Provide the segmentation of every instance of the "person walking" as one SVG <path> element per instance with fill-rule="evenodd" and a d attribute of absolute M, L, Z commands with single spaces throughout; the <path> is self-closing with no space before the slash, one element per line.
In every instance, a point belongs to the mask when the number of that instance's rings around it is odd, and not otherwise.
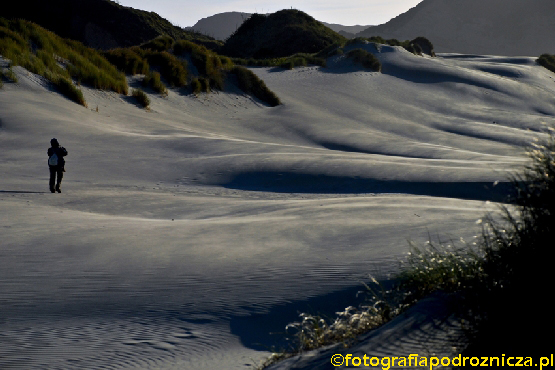
<path fill-rule="evenodd" d="M 66 149 L 60 145 L 56 138 L 50 140 L 51 146 L 47 152 L 49 158 L 48 162 L 50 173 L 50 177 L 49 184 L 50 190 L 53 194 L 56 191 L 61 194 L 61 189 L 60 187 L 65 169 L 65 161 L 64 157 L 68 155 L 68 153 Z"/>

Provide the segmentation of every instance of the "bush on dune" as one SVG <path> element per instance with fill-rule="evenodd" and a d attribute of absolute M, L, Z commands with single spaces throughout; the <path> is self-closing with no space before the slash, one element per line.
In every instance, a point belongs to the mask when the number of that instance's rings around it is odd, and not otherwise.
<path fill-rule="evenodd" d="M 145 76 L 142 81 L 142 85 L 145 87 L 149 87 L 151 88 L 155 91 L 163 95 L 167 95 L 168 93 L 166 86 L 165 86 L 161 80 L 161 78 L 160 73 L 156 72 L 148 72 Z"/>
<path fill-rule="evenodd" d="M 541 65 L 551 71 L 555 73 L 555 55 L 543 54 L 537 59 L 537 63 Z"/>
<path fill-rule="evenodd" d="M 63 77 L 59 77 L 53 80 L 54 84 L 60 92 L 71 100 L 83 106 L 87 107 L 87 105 L 83 95 L 82 91 L 77 88 L 70 79 Z"/>
<path fill-rule="evenodd" d="M 224 90 L 225 72 L 228 70 L 234 65 L 230 58 L 221 56 L 209 50 L 203 46 L 195 44 L 189 41 L 184 40 L 180 40 L 175 43 L 173 48 L 175 55 L 190 55 L 193 64 L 199 72 L 200 76 L 204 78 L 212 89 Z"/>
<path fill-rule="evenodd" d="M 555 329 L 555 321 L 552 317 L 549 289 L 552 278 L 551 273 L 555 252 L 552 243 L 555 238 L 555 130 L 549 129 L 548 139 L 529 149 L 530 164 L 512 178 L 514 192 L 508 199 L 509 205 L 501 206 L 501 215 L 487 215 L 482 221 L 482 234 L 473 242 L 434 242 L 430 239 L 423 248 L 411 243 L 411 250 L 401 270 L 394 280 L 394 288 L 377 293 L 369 287 L 371 294 L 369 303 L 357 308 L 349 307 L 330 323 L 318 316 L 302 314 L 302 321 L 288 326 L 295 329 L 296 348 L 293 352 L 276 354 L 266 361 L 266 365 L 300 352 L 327 344 L 342 342 L 348 345 L 355 336 L 378 326 L 434 292 L 445 292 L 453 301 L 454 313 L 458 315 L 469 343 L 463 351 L 463 356 L 546 356 L 551 349 L 549 341 L 542 342 L 537 330 L 549 332 Z M 374 279 L 373 286 L 381 287 Z"/>
<path fill-rule="evenodd" d="M 149 41 L 140 45 L 140 48 L 147 50 L 158 51 L 158 52 L 167 51 L 172 47 L 174 43 L 174 39 L 172 37 L 163 35 L 156 37 L 156 38 Z"/>
<path fill-rule="evenodd" d="M 136 99 L 139 104 L 146 108 L 150 105 L 150 100 L 146 94 L 145 92 L 140 89 L 133 89 L 132 92 L 132 96 Z"/>
<path fill-rule="evenodd" d="M 252 93 L 256 97 L 262 101 L 267 103 L 271 106 L 276 106 L 281 104 L 279 98 L 271 91 L 267 88 L 266 84 L 251 71 L 241 66 L 235 66 L 230 72 L 236 76 L 240 87 L 243 91 L 247 93 Z"/>
<path fill-rule="evenodd" d="M 353 59 L 354 62 L 360 64 L 365 68 L 377 72 L 381 72 L 381 64 L 379 60 L 372 54 L 362 49 L 358 48 L 350 51 L 346 54 L 347 57 Z"/>
<path fill-rule="evenodd" d="M 103 53 L 107 60 L 114 65 L 120 70 L 127 74 L 131 75 L 142 74 L 147 74 L 150 69 L 148 62 L 136 52 L 136 48 L 119 48 L 109 50 Z"/>

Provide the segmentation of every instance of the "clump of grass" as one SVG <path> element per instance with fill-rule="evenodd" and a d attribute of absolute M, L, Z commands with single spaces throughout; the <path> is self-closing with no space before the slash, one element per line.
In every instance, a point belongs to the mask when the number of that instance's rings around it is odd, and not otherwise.
<path fill-rule="evenodd" d="M 3 76 L 5 77 L 12 82 L 16 83 L 18 82 L 18 78 L 10 65 L 10 67 L 6 72 L 3 72 Z"/>
<path fill-rule="evenodd" d="M 276 94 L 271 91 L 262 80 L 251 71 L 244 67 L 240 66 L 235 66 L 230 72 L 236 76 L 240 87 L 243 91 L 247 93 L 252 93 L 256 97 L 262 101 L 268 103 L 271 107 L 276 106 L 282 104 Z"/>
<path fill-rule="evenodd" d="M 553 72 L 555 72 L 555 55 L 546 54 L 543 54 L 537 59 L 537 63 L 541 65 L 549 70 Z"/>
<path fill-rule="evenodd" d="M 286 326 L 286 330 L 294 329 L 298 352 L 309 351 L 329 344 L 342 343 L 348 347 L 358 336 L 382 325 L 401 312 L 402 306 L 395 306 L 391 300 L 392 296 L 392 291 L 388 291 L 373 277 L 371 284 L 374 288 L 369 285 L 365 285 L 369 296 L 366 303 L 358 307 L 349 306 L 343 311 L 337 313 L 337 317 L 333 321 L 329 322 L 321 316 L 304 313 L 300 313 L 301 321 L 292 323 Z"/>
<path fill-rule="evenodd" d="M 140 74 L 146 74 L 150 71 L 150 66 L 146 60 L 135 51 L 139 48 L 118 48 L 116 49 L 109 50 L 103 53 L 107 60 L 113 64 L 120 70 L 127 74 L 133 75 Z"/>
<path fill-rule="evenodd" d="M 191 86 L 193 94 L 198 94 L 202 92 L 206 92 L 206 93 L 210 92 L 210 81 L 207 79 L 203 77 L 197 77 L 199 78 L 194 78 L 191 82 Z"/>
<path fill-rule="evenodd" d="M 173 50 L 176 55 L 182 55 L 186 54 L 190 55 L 193 64 L 199 72 L 200 76 L 205 78 L 209 83 L 211 89 L 223 90 L 225 79 L 225 72 L 232 68 L 233 64 L 232 60 L 230 58 L 220 56 L 204 47 L 185 40 L 179 40 L 174 45 Z"/>
<path fill-rule="evenodd" d="M 352 58 L 355 63 L 361 64 L 364 68 L 369 69 L 376 72 L 381 72 L 381 64 L 377 58 L 372 54 L 361 48 L 357 48 L 349 51 L 346 55 L 348 58 Z"/>
<path fill-rule="evenodd" d="M 145 108 L 148 108 L 150 104 L 150 100 L 145 92 L 140 89 L 133 89 L 132 91 L 132 95 L 140 105 L 141 105 Z"/>
<path fill-rule="evenodd" d="M 156 72 L 148 72 L 145 76 L 142 81 L 142 85 L 145 87 L 149 87 L 151 88 L 155 91 L 163 95 L 167 95 L 168 92 L 166 87 L 161 80 L 161 78 L 160 73 Z"/>
<path fill-rule="evenodd" d="M 147 42 L 140 45 L 140 48 L 147 50 L 151 50 L 160 52 L 165 51 L 167 51 L 172 48 L 173 44 L 174 44 L 174 40 L 172 37 L 165 35 L 161 35 Z"/>
<path fill-rule="evenodd" d="M 54 80 L 54 84 L 59 91 L 65 96 L 71 100 L 87 108 L 87 105 L 81 90 L 75 86 L 71 80 L 65 77 L 59 77 Z"/>

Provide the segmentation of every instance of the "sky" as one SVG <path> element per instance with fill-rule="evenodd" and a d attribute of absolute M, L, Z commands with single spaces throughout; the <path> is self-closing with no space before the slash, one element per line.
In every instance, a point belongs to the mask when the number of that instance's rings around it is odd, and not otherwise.
<path fill-rule="evenodd" d="M 376 25 L 381 24 L 417 5 L 423 0 L 299 0 L 289 2 L 276 0 L 272 1 L 264 0 L 213 0 L 209 1 L 195 0 L 115 0 L 121 5 L 149 11 L 154 11 L 164 18 L 181 27 L 193 26 L 199 20 L 220 13 L 234 11 L 249 13 L 271 13 L 279 10 L 293 8 L 303 11 L 320 21 L 345 25 Z"/>

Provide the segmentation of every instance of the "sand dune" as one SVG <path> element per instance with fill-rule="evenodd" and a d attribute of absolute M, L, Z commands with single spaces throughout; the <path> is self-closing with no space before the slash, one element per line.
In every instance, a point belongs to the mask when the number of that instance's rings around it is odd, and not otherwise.
<path fill-rule="evenodd" d="M 312 309 L 332 313 L 352 304 L 361 282 L 370 272 L 383 279 L 398 268 L 397 262 L 408 249 L 407 238 L 423 242 L 429 234 L 470 240 L 479 231 L 474 221 L 494 206 L 484 201 L 501 199 L 508 173 L 525 164 L 524 148 L 555 116 L 555 87 L 551 73 L 536 65 L 534 59 L 446 54 L 436 58 L 418 57 L 395 47 L 364 46 L 383 62 L 383 74 L 363 71 L 339 56 L 325 69 L 310 67 L 287 71 L 264 68 L 253 69 L 285 103 L 272 109 L 249 97 L 232 92 L 193 96 L 170 91 L 167 99 L 152 95 L 151 112 L 140 109 L 125 96 L 83 88 L 89 109 L 70 102 L 21 68 L 15 68 L 20 83 L 6 83 L 0 93 L 0 241 L 0 368 L 96 369 L 101 368 L 246 369 L 268 356 L 270 346 L 279 342 L 286 323 L 297 320 L 297 312 Z M 46 149 L 52 136 L 69 150 L 62 194 L 49 194 Z M 394 340 L 382 353 L 396 346 Z"/>

